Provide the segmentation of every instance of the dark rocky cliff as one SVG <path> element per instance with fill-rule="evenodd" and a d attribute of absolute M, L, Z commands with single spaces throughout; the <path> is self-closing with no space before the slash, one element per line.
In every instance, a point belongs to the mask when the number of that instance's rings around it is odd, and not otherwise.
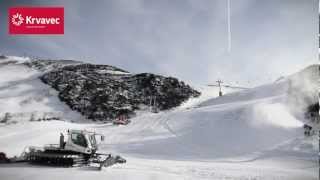
<path fill-rule="evenodd" d="M 149 73 L 133 74 L 116 67 L 107 65 L 102 65 L 86 64 L 73 61 L 52 61 L 39 60 L 26 63 L 29 66 L 46 72 L 39 78 L 45 83 L 51 86 L 59 92 L 59 98 L 67 104 L 72 109 L 80 112 L 88 118 L 93 120 L 108 121 L 119 117 L 120 115 L 133 116 L 136 110 L 150 108 L 150 106 L 159 110 L 167 110 L 178 106 L 185 101 L 192 97 L 196 97 L 201 94 L 188 85 L 178 79 L 171 77 L 166 77 Z"/>

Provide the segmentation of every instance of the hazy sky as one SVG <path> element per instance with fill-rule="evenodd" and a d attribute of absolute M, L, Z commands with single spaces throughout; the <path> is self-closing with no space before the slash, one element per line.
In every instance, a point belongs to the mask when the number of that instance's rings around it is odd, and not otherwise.
<path fill-rule="evenodd" d="M 228 82 L 234 83 L 238 80 L 241 85 L 247 85 L 249 80 L 252 84 L 259 84 L 277 79 L 280 76 L 295 72 L 310 64 L 317 63 L 318 43 L 317 39 L 318 25 L 318 0 L 231 0 L 231 15 L 232 49 L 228 53 L 227 22 L 227 0 L 103 0 L 46 1 L 40 0 L 10 1 L 0 1 L 0 28 L 0 52 L 13 55 L 21 55 L 25 53 L 34 56 L 50 58 L 75 59 L 95 63 L 114 65 L 135 73 L 142 72 L 150 72 L 177 77 L 188 82 L 203 84 L 214 82 L 219 78 Z M 7 24 L 7 11 L 8 7 L 21 5 L 52 5 L 65 7 L 65 34 L 45 36 L 41 35 L 17 36 L 8 35 Z"/>

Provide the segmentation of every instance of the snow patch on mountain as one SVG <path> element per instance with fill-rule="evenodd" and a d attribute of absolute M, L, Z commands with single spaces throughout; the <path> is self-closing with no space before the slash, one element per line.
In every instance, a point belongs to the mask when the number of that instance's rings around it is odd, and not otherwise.
<path fill-rule="evenodd" d="M 5 66 L 0 66 L 0 120 L 3 120 L 7 113 L 10 117 L 8 123 L 25 121 L 34 120 L 42 120 L 54 118 L 59 119 L 64 119 L 77 121 L 83 119 L 79 113 L 69 110 L 71 109 L 58 99 L 58 93 L 53 89 L 40 81 L 39 77 L 42 73 L 36 70 L 29 68 L 23 64 L 19 63 L 15 63 L 13 64 L 8 64 Z"/>

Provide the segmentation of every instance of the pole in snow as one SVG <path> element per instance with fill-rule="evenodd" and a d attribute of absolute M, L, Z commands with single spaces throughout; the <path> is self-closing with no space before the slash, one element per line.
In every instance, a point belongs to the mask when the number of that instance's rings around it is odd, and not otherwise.
<path fill-rule="evenodd" d="M 150 103 L 149 101 L 150 112 L 152 112 L 152 104 L 153 96 L 150 96 Z"/>
<path fill-rule="evenodd" d="M 318 151 L 319 149 L 318 156 L 318 179 L 320 180 L 320 130 L 318 130 L 318 141 L 319 146 L 318 149 L 319 147 Z M 319 108 L 320 106 L 320 93 L 318 93 L 318 98 Z M 319 113 L 320 116 L 320 108 L 318 113 Z M 319 70 L 320 72 L 320 69 Z"/>
<path fill-rule="evenodd" d="M 222 96 L 221 83 L 222 85 L 223 81 L 219 80 L 215 82 L 219 83 L 218 84 L 219 88 L 219 96 Z"/>
<path fill-rule="evenodd" d="M 156 112 L 157 111 L 156 107 L 157 109 L 156 102 L 156 96 L 154 96 L 153 108 L 153 112 Z"/>
<path fill-rule="evenodd" d="M 150 108 L 150 112 L 156 112 L 157 111 L 156 108 L 157 110 L 156 96 L 150 96 L 150 103 L 149 104 Z"/>

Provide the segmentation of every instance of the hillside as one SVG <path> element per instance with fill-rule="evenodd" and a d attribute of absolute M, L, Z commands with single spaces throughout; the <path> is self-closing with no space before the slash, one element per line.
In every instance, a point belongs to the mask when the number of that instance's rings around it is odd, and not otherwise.
<path fill-rule="evenodd" d="M 160 110 L 167 110 L 176 107 L 180 105 L 191 97 L 197 97 L 201 94 L 188 85 L 178 79 L 171 77 L 166 77 L 149 73 L 133 74 L 113 66 L 87 64 L 83 64 L 69 65 L 61 67 L 57 67 L 41 76 L 40 79 L 45 83 L 51 86 L 59 92 L 59 98 L 74 110 L 79 112 L 86 117 L 93 120 L 108 121 L 115 119 L 121 115 L 129 117 L 135 116 L 135 110 L 142 110 L 152 106 Z M 47 61 L 36 60 L 27 64 L 32 67 Z M 55 62 L 60 64 L 60 61 Z"/>
<path fill-rule="evenodd" d="M 201 94 L 188 85 L 181 81 L 175 78 L 161 76 L 149 73 L 133 74 L 118 68 L 112 66 L 87 64 L 77 61 L 69 60 L 32 60 L 25 58 L 11 56 L 0 59 L 1 77 L 0 84 L 3 96 L 0 103 L 9 104 L 5 106 L 0 111 L 0 119 L 4 118 L 6 113 L 16 118 L 11 122 L 16 122 L 17 119 L 34 120 L 61 119 L 75 121 L 79 121 L 86 119 L 105 121 L 109 121 L 115 119 L 121 115 L 125 115 L 129 117 L 134 117 L 137 110 L 142 110 L 149 111 L 151 105 L 159 110 L 167 110 L 178 106 L 187 100 L 192 97 L 197 97 Z"/>
<path fill-rule="evenodd" d="M 94 130 L 105 135 L 106 141 L 101 146 L 101 151 L 119 154 L 129 160 L 126 164 L 113 166 L 100 172 L 96 172 L 88 168 L 53 168 L 26 164 L 12 165 L 0 165 L 0 175 L 6 179 L 22 179 L 27 177 L 34 179 L 56 179 L 61 177 L 71 179 L 170 179 L 239 179 L 243 180 L 254 179 L 298 180 L 305 179 L 312 180 L 318 178 L 317 154 L 318 148 L 316 136 L 304 137 L 302 126 L 305 120 L 299 115 L 299 111 L 293 111 L 291 102 L 301 102 L 289 100 L 293 94 L 306 95 L 314 91 L 318 82 L 316 77 L 309 75 L 307 81 L 311 82 L 310 91 L 300 91 L 304 86 L 297 86 L 291 88 L 290 84 L 298 82 L 294 77 L 299 77 L 303 74 L 313 74 L 317 73 L 317 68 L 306 68 L 300 72 L 274 83 L 246 90 L 229 93 L 222 97 L 216 97 L 215 93 L 210 95 L 217 90 L 203 90 L 199 101 L 191 99 L 178 108 L 156 113 L 138 113 L 127 126 L 115 126 L 111 124 L 102 124 L 89 122 L 85 123 L 75 123 L 59 121 L 33 122 L 28 121 L 23 123 L 0 125 L 0 144 L 1 150 L 12 156 L 20 154 L 24 147 L 30 145 L 41 145 L 51 143 L 57 143 L 60 132 L 69 128 Z M 2 93 L 8 96 L 12 93 L 8 90 Z M 291 90 L 296 93 L 289 93 Z M 12 80 L 8 80 L 9 85 Z"/>
<path fill-rule="evenodd" d="M 49 119 L 53 118 L 66 119 L 73 121 L 84 119 L 80 114 L 70 110 L 70 108 L 59 100 L 58 96 L 58 92 L 41 82 L 38 77 L 42 75 L 42 72 L 29 68 L 22 63 L 30 59 L 17 57 L 10 57 L 5 59 L 0 59 L 0 119 L 3 119 L 6 113 L 10 113 L 10 118 L 7 123 L 16 123 L 22 121 L 28 121 L 32 119 L 37 120 Z"/>

